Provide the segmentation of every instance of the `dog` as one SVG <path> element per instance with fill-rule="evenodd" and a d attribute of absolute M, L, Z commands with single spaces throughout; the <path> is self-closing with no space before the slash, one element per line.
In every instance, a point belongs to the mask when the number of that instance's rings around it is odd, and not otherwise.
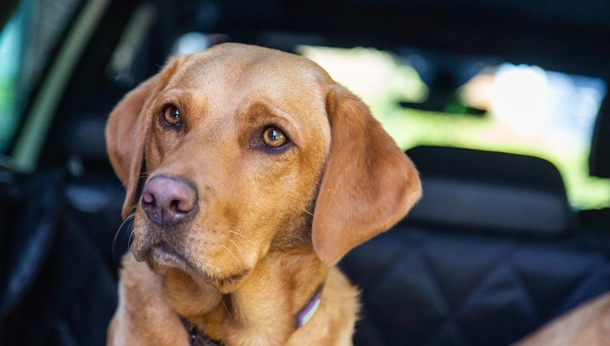
<path fill-rule="evenodd" d="M 119 304 L 108 330 L 108 345 L 350 345 L 358 310 L 358 292 L 335 265 L 350 249 L 384 231 L 403 218 L 421 196 L 421 184 L 415 167 L 377 122 L 360 99 L 338 84 L 317 64 L 300 56 L 261 47 L 225 43 L 193 55 L 173 57 L 160 72 L 126 95 L 111 112 L 106 129 L 107 148 L 113 169 L 127 189 L 122 214 L 124 219 L 133 217 L 133 241 L 130 254 L 123 257 L 119 288 Z M 140 178 L 146 179 L 138 194 Z"/>
<path fill-rule="evenodd" d="M 537 331 L 515 344 L 515 346 L 535 346 L 539 345 L 572 346 L 601 346 L 610 344 L 610 294 L 606 293 L 588 302 L 586 302 L 565 314 L 550 322 Z"/>

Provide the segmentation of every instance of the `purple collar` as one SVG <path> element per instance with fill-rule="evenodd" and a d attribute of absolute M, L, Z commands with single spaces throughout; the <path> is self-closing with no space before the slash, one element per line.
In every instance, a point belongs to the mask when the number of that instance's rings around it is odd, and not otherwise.
<path fill-rule="evenodd" d="M 297 314 L 297 320 L 296 329 L 300 328 L 308 322 L 315 313 L 319 307 L 321 300 L 321 296 L 324 286 L 324 282 L 322 282 L 315 292 L 313 296 L 310 300 L 308 304 Z"/>
<path fill-rule="evenodd" d="M 321 301 L 321 297 L 325 282 L 323 282 L 316 290 L 307 305 L 297 314 L 296 329 L 303 327 L 313 316 L 320 306 Z M 222 341 L 211 340 L 197 330 L 189 321 L 182 317 L 180 318 L 190 338 L 190 346 L 218 346 L 222 345 Z"/>

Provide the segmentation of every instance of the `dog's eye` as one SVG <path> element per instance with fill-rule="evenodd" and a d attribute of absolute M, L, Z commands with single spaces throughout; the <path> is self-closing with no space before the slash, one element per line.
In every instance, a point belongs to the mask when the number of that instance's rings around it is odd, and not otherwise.
<path fill-rule="evenodd" d="M 282 131 L 275 127 L 267 127 L 262 134 L 262 138 L 264 145 L 273 148 L 277 148 L 282 146 L 288 142 L 288 138 Z"/>
<path fill-rule="evenodd" d="M 179 125 L 181 120 L 180 115 L 180 111 L 174 106 L 167 106 L 163 111 L 163 116 L 165 121 L 169 124 L 175 126 Z"/>

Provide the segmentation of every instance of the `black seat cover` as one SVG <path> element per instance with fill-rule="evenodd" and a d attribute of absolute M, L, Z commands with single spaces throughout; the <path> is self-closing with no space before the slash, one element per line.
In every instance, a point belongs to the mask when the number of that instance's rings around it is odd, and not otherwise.
<path fill-rule="evenodd" d="M 507 345 L 518 340 L 551 319 L 583 302 L 610 290 L 610 242 L 608 238 L 575 232 L 572 213 L 569 207 L 559 172 L 546 161 L 530 157 L 463 149 L 426 147 L 414 149 L 409 155 L 421 172 L 424 196 L 421 204 L 415 207 L 410 215 L 391 230 L 354 249 L 339 264 L 352 282 L 362 288 L 363 318 L 358 322 L 354 339 L 355 345 Z M 486 204 L 497 203 L 493 197 L 465 204 L 454 218 L 440 216 L 435 220 L 432 212 L 420 213 L 417 208 L 433 208 L 436 203 L 444 205 L 443 198 L 456 198 L 461 188 L 472 189 L 478 186 L 512 190 L 510 203 L 535 196 L 557 207 L 546 210 L 561 218 L 550 232 L 528 213 L 516 222 L 490 224 L 479 216 Z M 437 192 L 426 200 L 426 183 L 439 178 L 454 191 L 446 196 Z M 519 218 L 519 210 L 509 211 L 513 217 Z M 498 207 L 486 210 L 502 210 L 501 200 Z M 525 232 L 521 227 L 533 223 Z M 539 210 L 539 217 L 544 218 L 544 210 Z M 501 217 L 495 220 L 509 220 Z"/>

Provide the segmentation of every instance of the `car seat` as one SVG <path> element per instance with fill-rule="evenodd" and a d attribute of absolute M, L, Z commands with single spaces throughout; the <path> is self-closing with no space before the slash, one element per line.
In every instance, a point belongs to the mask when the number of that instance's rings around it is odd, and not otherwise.
<path fill-rule="evenodd" d="M 545 160 L 527 156 L 444 147 L 418 147 L 406 152 L 420 171 L 423 187 L 423 197 L 406 218 L 389 231 L 354 249 L 341 261 L 340 266 L 352 281 L 362 289 L 362 312 L 354 338 L 355 345 L 507 345 L 518 340 L 544 323 L 581 303 L 610 290 L 610 238 L 582 232 L 568 203 L 561 176 L 555 167 Z"/>

